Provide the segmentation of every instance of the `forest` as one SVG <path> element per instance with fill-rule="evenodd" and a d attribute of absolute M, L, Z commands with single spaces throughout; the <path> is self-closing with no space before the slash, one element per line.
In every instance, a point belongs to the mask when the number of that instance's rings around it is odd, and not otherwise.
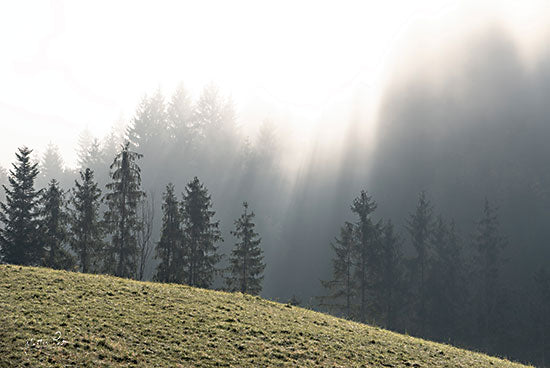
<path fill-rule="evenodd" d="M 239 131 L 239 118 L 233 101 L 219 92 L 215 85 L 207 85 L 194 101 L 181 84 L 168 98 L 158 89 L 142 99 L 129 123 L 104 137 L 94 137 L 85 130 L 79 138 L 77 168 L 67 168 L 54 142 L 38 157 L 22 141 L 11 168 L 1 169 L 1 262 L 74 270 L 256 294 L 413 335 L 545 366 L 550 352 L 550 274 L 549 270 L 550 148 L 546 141 L 550 135 L 547 78 L 550 64 L 542 62 L 527 73 L 509 41 L 493 35 L 472 46 L 467 55 L 485 55 L 455 60 L 456 73 L 448 76 L 449 83 L 432 83 L 424 76 L 393 84 L 383 101 L 373 147 L 350 123 L 339 162 L 328 162 L 316 154 L 292 176 L 284 166 L 285 142 L 276 121 L 264 120 L 255 136 L 247 138 Z"/>

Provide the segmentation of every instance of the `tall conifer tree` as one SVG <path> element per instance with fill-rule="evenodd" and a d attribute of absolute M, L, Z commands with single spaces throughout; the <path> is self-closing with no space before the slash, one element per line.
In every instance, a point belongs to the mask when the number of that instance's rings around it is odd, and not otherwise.
<path fill-rule="evenodd" d="M 432 207 L 430 201 L 426 198 L 426 194 L 423 190 L 419 195 L 418 201 L 415 213 L 411 214 L 408 221 L 407 228 L 411 238 L 413 246 L 416 252 L 416 256 L 412 262 L 413 269 L 411 270 L 412 280 L 416 293 L 417 306 L 414 311 L 418 324 L 419 333 L 423 334 L 425 330 L 426 318 L 426 281 L 428 273 L 428 265 L 430 254 L 430 239 L 433 227 L 432 212 Z"/>
<path fill-rule="evenodd" d="M 474 239 L 474 255 L 475 279 L 474 286 L 476 294 L 475 296 L 478 303 L 477 312 L 478 332 L 481 346 L 487 351 L 494 347 L 494 340 L 497 333 L 497 329 L 501 323 L 498 319 L 498 299 L 501 286 L 499 280 L 499 275 L 502 261 L 501 256 L 501 252 L 505 245 L 504 240 L 500 233 L 497 213 L 495 208 L 492 207 L 487 199 L 485 199 L 482 218 L 477 223 L 476 233 Z"/>
<path fill-rule="evenodd" d="M 181 225 L 181 215 L 175 193 L 174 185 L 171 183 L 167 185 L 166 190 L 163 195 L 163 201 L 162 208 L 163 214 L 161 236 L 156 248 L 155 258 L 160 260 L 155 278 L 161 282 L 182 282 L 182 273 L 184 256 L 182 247 L 183 243 Z"/>
<path fill-rule="evenodd" d="M 37 163 L 31 163 L 31 150 L 26 147 L 21 147 L 16 154 L 17 163 L 13 164 L 13 168 L 8 175 L 9 187 L 3 186 L 6 196 L 6 203 L 0 203 L 0 220 L 4 225 L 0 233 L 1 250 L 4 262 L 25 265 L 41 265 L 44 257 L 44 248 L 37 235 L 38 221 L 37 222 L 38 210 L 37 206 L 41 191 L 34 190 L 34 182 L 38 174 Z"/>
<path fill-rule="evenodd" d="M 386 328 L 395 328 L 396 320 L 402 307 L 403 282 L 402 259 L 400 248 L 401 244 L 395 231 L 391 221 L 387 221 L 382 230 L 378 267 L 378 275 L 375 286 L 375 297 L 378 301 L 381 318 Z"/>
<path fill-rule="evenodd" d="M 379 243 L 380 224 L 373 222 L 371 217 L 377 206 L 376 202 L 368 195 L 366 191 L 362 190 L 359 196 L 354 199 L 351 208 L 352 212 L 356 214 L 358 219 L 355 225 L 357 239 L 355 252 L 357 261 L 356 262 L 355 276 L 359 290 L 359 318 L 362 323 L 366 321 L 370 303 L 369 298 L 369 290 L 372 286 L 374 280 Z"/>
<path fill-rule="evenodd" d="M 44 261 L 44 265 L 55 269 L 71 269 L 74 265 L 74 259 L 66 249 L 66 243 L 68 239 L 67 224 L 68 226 L 68 216 L 65 209 L 64 191 L 59 187 L 59 183 L 53 178 L 47 188 L 42 194 L 40 213 L 40 240 L 44 245 L 46 253 Z"/>
<path fill-rule="evenodd" d="M 70 244 L 75 253 L 77 254 L 82 272 L 86 273 L 99 271 L 99 263 L 103 249 L 103 228 L 99 218 L 99 210 L 101 202 L 101 191 L 94 179 L 94 173 L 91 169 L 87 168 L 84 172 L 80 172 L 80 178 L 81 182 L 75 179 L 75 184 L 70 201 L 71 207 L 71 216 L 70 227 L 71 239 Z"/>
<path fill-rule="evenodd" d="M 137 208 L 141 198 L 146 194 L 140 189 L 141 183 L 141 171 L 136 161 L 141 158 L 141 154 L 131 151 L 127 142 L 117 155 L 110 167 L 112 182 L 106 185 L 109 192 L 106 196 L 108 208 L 105 214 L 105 221 L 111 236 L 111 242 L 107 244 L 105 265 L 106 271 L 120 277 L 135 277 L 137 270 L 137 242 L 136 233 L 141 225 L 138 219 Z"/>
<path fill-rule="evenodd" d="M 186 186 L 181 208 L 183 223 L 183 229 L 185 242 L 184 247 L 184 280 L 188 285 L 200 287 L 209 287 L 212 283 L 215 272 L 215 265 L 221 259 L 217 252 L 217 243 L 223 240 L 219 228 L 219 221 L 214 221 L 213 218 L 215 212 L 211 210 L 212 205 L 210 196 L 205 186 L 196 177 Z"/>
<path fill-rule="evenodd" d="M 255 225 L 253 219 L 255 216 L 254 212 L 248 210 L 248 202 L 243 203 L 244 210 L 240 218 L 235 221 L 235 230 L 231 231 L 232 235 L 239 239 L 232 251 L 230 258 L 229 275 L 226 280 L 227 284 L 231 290 L 255 295 L 260 293 L 262 288 L 261 284 L 265 267 L 263 260 L 262 250 L 260 246 L 261 239 L 255 229 Z"/>
<path fill-rule="evenodd" d="M 321 298 L 328 307 L 335 308 L 343 312 L 346 318 L 351 318 L 353 310 L 352 308 L 353 300 L 356 295 L 356 281 L 354 277 L 355 263 L 355 252 L 356 246 L 355 229 L 352 223 L 346 222 L 340 230 L 340 238 L 336 238 L 334 243 L 331 243 L 335 256 L 332 261 L 333 266 L 332 279 L 328 281 L 322 281 L 322 285 L 330 291 L 330 294 Z"/>

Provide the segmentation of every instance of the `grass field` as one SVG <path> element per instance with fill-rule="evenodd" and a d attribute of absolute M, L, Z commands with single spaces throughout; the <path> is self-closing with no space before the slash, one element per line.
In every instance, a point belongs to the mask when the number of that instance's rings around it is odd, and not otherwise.
<path fill-rule="evenodd" d="M 99 275 L 90 275 L 36 268 L 2 265 L 0 271 L 0 367 L 25 366 L 34 367 L 47 366 L 102 367 L 118 366 L 212 367 L 219 366 L 248 367 L 279 366 L 373 367 L 517 367 L 521 365 L 480 354 L 399 334 L 300 308 L 264 300 L 258 297 L 197 289 L 180 285 L 140 282 Z"/>

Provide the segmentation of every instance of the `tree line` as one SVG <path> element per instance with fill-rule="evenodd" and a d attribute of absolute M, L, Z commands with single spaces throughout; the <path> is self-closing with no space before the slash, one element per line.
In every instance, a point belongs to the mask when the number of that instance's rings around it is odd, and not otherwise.
<path fill-rule="evenodd" d="M 134 261 L 138 279 L 160 279 L 157 266 L 163 261 L 156 253 L 163 226 L 160 200 L 155 201 L 155 195 L 166 191 L 166 183 L 173 183 L 176 194 L 196 176 L 208 185 L 208 191 L 216 200 L 216 217 L 220 233 L 229 239 L 245 197 L 257 213 L 254 222 L 262 237 L 262 250 L 269 267 L 264 269 L 265 279 L 261 284 L 263 296 L 287 302 L 293 294 L 292 302 L 315 308 L 328 308 L 328 304 L 346 304 L 345 293 L 337 299 L 321 298 L 321 305 L 312 297 L 325 293 L 320 278 L 331 284 L 334 249 L 324 245 L 337 233 L 334 245 L 340 247 L 339 242 L 357 242 L 356 220 L 344 225 L 344 233 L 340 234 L 341 221 L 349 215 L 347 203 L 365 185 L 381 205 L 367 216 L 376 226 L 379 218 L 391 218 L 393 222 L 382 221 L 372 233 L 365 231 L 365 242 L 371 237 L 384 246 L 363 249 L 359 262 L 356 249 L 349 253 L 351 265 L 349 276 L 349 313 L 337 306 L 329 307 L 338 315 L 374 323 L 397 330 L 535 363 L 543 362 L 550 352 L 548 309 L 550 305 L 548 271 L 540 267 L 548 263 L 548 190 L 547 145 L 526 143 L 548 135 L 548 125 L 543 120 L 522 131 L 529 134 L 518 140 L 511 121 L 505 130 L 484 124 L 450 124 L 463 130 L 462 138 L 440 141 L 437 135 L 425 135 L 410 142 L 420 122 L 437 120 L 439 114 L 413 119 L 411 111 L 404 109 L 395 122 L 389 117 L 382 117 L 374 156 L 366 148 L 364 136 L 351 129 L 340 159 L 331 164 L 321 155 L 313 154 L 298 172 L 292 173 L 281 168 L 283 153 L 288 151 L 279 138 L 276 123 L 264 122 L 256 135 L 249 140 L 242 136 L 231 100 L 222 96 L 213 86 L 207 86 L 195 101 L 180 87 L 167 99 L 158 91 L 143 98 L 130 122 L 121 124 L 100 141 L 84 131 L 78 142 L 78 166 L 75 170 L 64 168 L 62 158 L 54 143 L 41 155 L 35 186 L 47 188 L 52 178 L 58 179 L 60 189 L 72 189 L 65 193 L 68 207 L 73 208 L 71 201 L 75 178 L 82 184 L 80 174 L 91 168 L 96 185 L 101 189 L 97 221 L 106 226 L 104 214 L 109 210 L 106 185 L 112 182 L 110 166 L 124 141 L 130 141 L 130 149 L 145 155 L 138 159 L 142 180 L 139 190 L 145 192 L 135 210 L 143 225 L 135 233 L 137 252 Z M 490 193 L 492 203 L 498 203 L 503 247 L 498 247 L 497 289 L 483 294 L 478 283 L 485 278 L 492 279 L 495 271 L 480 272 L 474 244 L 478 225 L 471 215 L 480 211 L 485 193 Z M 413 237 L 410 233 L 410 219 L 403 207 L 414 208 L 415 196 L 422 188 L 431 194 L 441 218 L 427 199 L 430 216 L 427 243 L 420 232 Z M 232 243 L 218 241 L 215 254 L 227 254 L 217 264 L 213 287 L 218 287 L 231 266 Z M 187 243 L 181 241 L 165 251 L 171 258 L 176 253 L 183 265 L 188 261 Z M 91 262 L 90 269 L 100 273 L 107 256 Z M 448 309 L 434 309 L 446 300 L 452 307 L 454 318 L 448 317 Z M 102 242 L 111 242 L 113 230 L 102 230 Z M 0 167 L 0 182 L 7 183 L 9 174 Z M 487 338 L 481 338 L 481 326 L 488 330 L 497 325 Z M 180 227 L 171 227 L 182 234 L 187 224 L 180 218 Z M 462 145 L 473 138 L 483 143 L 478 146 Z M 429 112 L 439 107 L 437 101 L 421 111 Z M 184 197 L 175 195 L 180 214 Z M 180 276 L 169 276 L 184 281 L 186 269 L 180 268 Z M 6 202 L 4 191 L 0 190 L 0 201 Z M 466 119 L 476 123 L 476 116 Z M 512 142 L 515 149 L 505 149 Z M 399 101 L 390 106 L 403 106 Z M 330 295 L 339 291 L 331 288 Z"/>
<path fill-rule="evenodd" d="M 320 306 L 344 317 L 435 340 L 494 353 L 501 351 L 518 333 L 514 316 L 516 312 L 512 292 L 503 282 L 501 272 L 505 261 L 502 252 L 508 242 L 501 232 L 496 208 L 486 199 L 479 220 L 475 222 L 475 232 L 468 241 L 461 239 L 452 220 L 447 220 L 441 215 L 435 216 L 433 206 L 424 191 L 420 193 L 415 211 L 409 215 L 405 229 L 413 251 L 406 255 L 403 251 L 403 239 L 398 235 L 392 222 L 373 219 L 377 204 L 364 190 L 352 203 L 351 211 L 356 217 L 356 222 L 345 222 L 333 243 L 332 278 L 321 283 L 328 293 L 320 298 Z M 544 357 L 548 344 L 544 333 L 549 327 L 547 318 L 550 301 L 550 276 L 545 268 L 541 268 L 533 274 L 534 294 L 529 300 L 522 300 L 530 310 L 535 333 L 530 338 Z"/>
<path fill-rule="evenodd" d="M 67 194 L 53 178 L 45 188 L 36 190 L 34 182 L 39 173 L 37 163 L 31 163 L 31 150 L 26 147 L 19 148 L 13 168 L 8 175 L 8 186 L 4 185 L 5 201 L 0 203 L 0 220 L 3 225 L 0 229 L 0 260 L 6 263 L 110 274 L 121 277 L 142 279 L 145 263 L 152 248 L 150 230 L 152 219 L 146 194 L 141 188 L 141 170 L 137 162 L 143 156 L 132 150 L 128 141 L 116 154 L 110 167 L 110 179 L 104 195 L 94 178 L 93 170 L 88 168 L 80 172 L 80 180 L 75 180 L 73 188 Z M 196 177 L 187 184 L 181 202 L 176 198 L 174 184 L 167 184 L 163 197 L 162 235 L 154 248 L 157 265 L 155 279 L 162 282 L 184 283 L 196 287 L 211 287 L 214 277 L 219 273 L 224 279 L 228 290 L 258 295 L 262 288 L 263 271 L 265 267 L 259 234 L 255 231 L 254 212 L 250 211 L 247 203 L 243 202 L 243 214 L 234 222 L 235 228 L 231 233 L 237 240 L 229 257 L 230 267 L 221 270 L 216 267 L 221 257 L 217 244 L 223 242 L 207 188 Z M 106 210 L 101 214 L 101 205 L 106 204 Z"/>

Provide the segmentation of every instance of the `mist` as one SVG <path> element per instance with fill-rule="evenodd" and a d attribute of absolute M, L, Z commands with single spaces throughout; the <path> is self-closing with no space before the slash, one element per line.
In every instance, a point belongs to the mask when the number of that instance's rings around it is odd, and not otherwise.
<path fill-rule="evenodd" d="M 162 196 L 168 183 L 173 183 L 179 199 L 187 183 L 197 176 L 208 189 L 224 241 L 220 245 L 220 269 L 226 268 L 235 239 L 230 233 L 245 201 L 255 214 L 266 265 L 261 296 L 278 301 L 296 300 L 303 306 L 323 310 L 318 300 L 327 293 L 321 281 L 332 278 L 334 251 L 331 244 L 346 221 L 356 221 L 349 207 L 363 189 L 378 203 L 372 220 L 392 220 L 402 246 L 405 263 L 416 255 L 407 226 L 421 192 L 425 192 L 436 214 L 455 223 L 466 259 L 472 259 L 476 222 L 481 218 L 485 199 L 497 208 L 500 228 L 506 244 L 503 249 L 502 286 L 508 293 L 506 316 L 515 315 L 506 328 L 517 331 L 487 347 L 465 332 L 455 343 L 531 362 L 541 362 L 538 352 L 526 348 L 535 332 L 529 310 L 521 308 L 523 299 L 530 304 L 535 270 L 550 266 L 550 165 L 550 50 L 541 42 L 527 54 L 525 45 L 505 26 L 494 25 L 465 33 L 435 51 L 417 50 L 416 42 L 392 64 L 375 94 L 373 84 L 351 83 L 335 99 L 320 98 L 305 111 L 285 105 L 280 98 L 240 97 L 214 83 L 173 83 L 174 88 L 150 88 L 139 98 L 133 93 L 133 110 L 106 129 L 80 130 L 71 147 L 67 136 L 40 142 L 43 148 L 35 151 L 34 160 L 40 164 L 36 187 L 45 188 L 53 178 L 68 192 L 82 169 L 92 168 L 102 191 L 110 180 L 110 163 L 125 141 L 144 157 L 138 161 L 142 175 L 142 188 L 154 209 L 152 243 L 158 243 L 162 227 Z M 152 280 L 158 264 L 153 252 L 146 261 L 145 280 Z M 0 183 L 7 186 L 10 166 L 0 169 Z M 217 276 L 212 288 L 223 289 L 223 280 Z M 394 329 L 408 332 L 409 325 L 405 322 Z M 13 154 L 0 162 L 14 162 Z M 1 126 L 10 134 L 7 120 Z M 23 139 L 16 145 L 31 145 Z M 518 328 L 524 322 L 530 327 Z M 6 200 L 2 190 L 0 201 Z"/>

